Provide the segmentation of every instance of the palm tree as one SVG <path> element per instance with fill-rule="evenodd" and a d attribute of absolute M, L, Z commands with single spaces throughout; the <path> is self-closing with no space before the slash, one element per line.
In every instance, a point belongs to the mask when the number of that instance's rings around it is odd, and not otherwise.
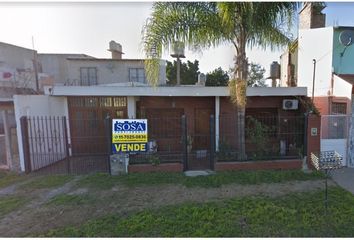
<path fill-rule="evenodd" d="M 163 49 L 168 49 L 175 41 L 183 41 L 190 49 L 197 50 L 202 50 L 225 43 L 231 43 L 235 48 L 235 63 L 233 79 L 230 83 L 230 96 L 232 101 L 237 105 L 238 127 L 238 147 L 241 159 L 245 158 L 245 147 L 244 122 L 246 99 L 246 92 L 248 69 L 248 62 L 246 54 L 246 46 L 250 47 L 259 46 L 264 48 L 268 47 L 273 48 L 289 44 L 291 40 L 286 33 L 290 28 L 292 24 L 294 15 L 299 3 L 287 2 L 175 2 L 157 2 L 153 4 L 151 17 L 147 21 L 143 28 L 143 38 L 144 50 L 147 58 L 146 63 L 147 77 L 150 83 L 156 86 L 158 81 L 159 61 L 161 57 Z"/>

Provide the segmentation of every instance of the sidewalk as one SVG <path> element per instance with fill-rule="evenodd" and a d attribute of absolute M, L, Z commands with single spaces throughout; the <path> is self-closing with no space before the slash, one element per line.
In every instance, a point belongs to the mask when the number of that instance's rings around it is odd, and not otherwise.
<path fill-rule="evenodd" d="M 340 186 L 345 189 L 354 194 L 354 168 L 344 168 L 336 170 L 331 174 L 333 180 Z"/>

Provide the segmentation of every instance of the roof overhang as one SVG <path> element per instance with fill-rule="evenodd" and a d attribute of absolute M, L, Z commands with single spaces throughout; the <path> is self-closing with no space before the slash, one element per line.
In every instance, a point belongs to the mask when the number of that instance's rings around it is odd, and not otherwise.
<path fill-rule="evenodd" d="M 351 84 L 354 84 L 354 74 L 334 74 L 336 75 L 342 79 L 346 81 Z"/>
<path fill-rule="evenodd" d="M 105 86 L 60 86 L 48 87 L 45 87 L 45 94 L 55 96 L 157 96 L 196 97 L 226 96 L 229 96 L 229 91 L 228 87 L 215 87 L 193 86 L 165 87 L 167 86 L 153 87 L 148 87 L 144 86 L 140 87 Z M 307 87 L 247 87 L 247 96 L 303 96 L 307 95 Z"/>

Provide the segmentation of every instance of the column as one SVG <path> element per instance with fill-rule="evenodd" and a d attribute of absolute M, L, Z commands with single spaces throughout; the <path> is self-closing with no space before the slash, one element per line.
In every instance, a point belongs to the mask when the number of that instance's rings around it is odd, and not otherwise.
<path fill-rule="evenodd" d="M 219 96 L 215 96 L 215 149 L 217 153 L 219 150 L 219 124 L 220 108 L 220 98 Z"/>
<path fill-rule="evenodd" d="M 133 96 L 128 96 L 127 99 L 127 112 L 128 118 L 136 118 L 136 104 L 135 97 Z"/>

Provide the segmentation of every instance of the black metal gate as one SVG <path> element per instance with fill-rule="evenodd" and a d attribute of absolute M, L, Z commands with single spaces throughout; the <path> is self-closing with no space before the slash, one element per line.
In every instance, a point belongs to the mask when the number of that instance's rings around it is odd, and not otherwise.
<path fill-rule="evenodd" d="M 100 133 L 89 131 L 95 128 L 101 128 L 106 129 L 107 124 L 104 119 L 92 119 L 86 120 L 80 119 L 74 121 L 80 121 L 81 125 L 80 129 L 72 129 L 68 130 L 66 117 L 58 116 L 47 116 L 25 117 L 20 118 L 21 123 L 22 139 L 24 153 L 25 173 L 52 173 L 75 174 L 79 174 L 95 172 L 108 172 L 108 159 L 109 155 L 107 147 L 107 130 Z"/>
<path fill-rule="evenodd" d="M 188 128 L 188 120 L 184 115 L 182 118 L 183 131 L 184 153 L 184 160 L 183 164 L 184 166 L 184 170 L 214 170 L 215 146 L 215 120 L 213 115 L 205 115 L 207 116 L 201 119 L 195 118 L 195 127 L 194 131 Z"/>
<path fill-rule="evenodd" d="M 66 125 L 66 118 L 58 116 L 48 116 L 25 117 L 25 116 L 20 119 L 21 125 L 24 155 L 25 169 L 26 173 L 40 171 L 38 170 L 43 170 L 51 172 L 54 171 L 60 173 L 65 173 L 69 171 L 68 152 L 68 147 Z"/>

